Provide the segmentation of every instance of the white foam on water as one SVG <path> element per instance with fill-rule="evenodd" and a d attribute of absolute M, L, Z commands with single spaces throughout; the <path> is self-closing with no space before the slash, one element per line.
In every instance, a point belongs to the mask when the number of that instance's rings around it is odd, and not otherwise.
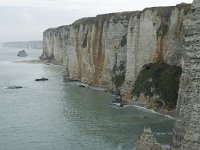
<path fill-rule="evenodd" d="M 168 133 L 164 132 L 157 132 L 156 135 L 170 135 L 171 137 L 172 133 L 173 132 L 166 132 Z"/>
<path fill-rule="evenodd" d="M 165 150 L 170 150 L 170 145 L 167 145 L 161 144 L 161 147 Z"/>
<path fill-rule="evenodd" d="M 145 112 L 151 113 L 159 115 L 166 117 L 170 119 L 175 119 L 175 118 L 169 115 L 164 114 L 157 112 L 153 110 L 148 109 L 144 107 L 136 105 L 127 105 L 123 107 L 130 107 L 130 106 L 135 108 L 139 110 L 141 110 Z"/>
<path fill-rule="evenodd" d="M 12 64 L 14 62 L 8 61 L 4 61 L 0 62 L 0 63 L 7 64 Z"/>
<path fill-rule="evenodd" d="M 89 86 L 89 88 L 100 91 L 103 91 L 107 89 L 105 88 L 92 86 Z"/>

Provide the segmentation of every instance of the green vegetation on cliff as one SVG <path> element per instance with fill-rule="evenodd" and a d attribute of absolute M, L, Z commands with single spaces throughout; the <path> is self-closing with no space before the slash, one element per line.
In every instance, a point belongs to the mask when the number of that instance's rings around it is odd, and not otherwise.
<path fill-rule="evenodd" d="M 137 79 L 136 79 L 132 93 L 134 95 L 139 97 L 142 92 L 145 96 L 147 96 L 152 97 L 158 94 L 161 100 L 158 102 L 161 103 L 161 106 L 167 108 L 171 109 L 175 108 L 177 100 L 179 87 L 179 80 L 182 72 L 182 68 L 178 66 L 172 66 L 167 64 L 163 62 L 155 62 L 157 63 L 152 63 L 144 65 L 142 70 L 140 72 Z"/>
<path fill-rule="evenodd" d="M 112 82 L 114 83 L 117 88 L 121 87 L 123 83 L 125 80 L 125 70 L 126 62 L 122 61 L 121 60 L 119 67 L 116 63 L 113 69 L 114 75 L 112 78 Z M 121 72 L 119 74 L 115 73 L 117 72 Z"/>

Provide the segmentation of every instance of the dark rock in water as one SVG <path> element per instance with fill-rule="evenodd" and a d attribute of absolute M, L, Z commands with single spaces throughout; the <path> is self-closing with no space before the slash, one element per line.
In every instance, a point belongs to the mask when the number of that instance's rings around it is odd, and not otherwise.
<path fill-rule="evenodd" d="M 25 50 L 21 50 L 23 51 L 19 51 L 17 55 L 17 56 L 21 57 L 25 57 L 28 56 L 28 55 Z"/>
<path fill-rule="evenodd" d="M 22 88 L 22 86 L 9 86 L 5 89 L 18 89 Z"/>
<path fill-rule="evenodd" d="M 37 79 L 34 80 L 36 81 L 47 81 L 48 79 L 44 77 L 43 78 Z"/>
<path fill-rule="evenodd" d="M 112 101 L 112 105 L 115 105 L 119 107 L 123 107 L 128 104 L 126 103 L 128 102 L 123 101 L 121 97 L 117 98 L 116 99 Z"/>
<path fill-rule="evenodd" d="M 115 92 L 113 90 L 109 89 L 104 89 L 104 92 L 107 92 L 115 94 Z"/>
<path fill-rule="evenodd" d="M 85 88 L 85 85 L 82 85 L 82 84 L 77 87 L 80 87 Z"/>
<path fill-rule="evenodd" d="M 124 107 L 125 104 L 122 103 L 121 102 L 119 107 Z"/>
<path fill-rule="evenodd" d="M 113 101 L 111 105 L 116 106 L 120 108 L 124 107 L 126 104 L 122 103 L 114 102 Z"/>

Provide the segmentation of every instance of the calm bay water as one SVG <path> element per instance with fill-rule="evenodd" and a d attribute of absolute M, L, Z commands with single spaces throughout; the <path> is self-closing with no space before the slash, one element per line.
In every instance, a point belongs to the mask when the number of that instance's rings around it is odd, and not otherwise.
<path fill-rule="evenodd" d="M 173 120 L 163 116 L 139 110 L 131 106 L 119 109 L 111 106 L 110 103 L 116 96 L 99 90 L 95 90 L 88 88 L 81 88 L 77 86 L 77 83 L 64 81 L 62 77 L 63 68 L 58 66 L 39 64 L 15 63 L 13 61 L 20 60 L 38 58 L 41 54 L 42 50 L 29 50 L 27 51 L 29 55 L 27 58 L 21 58 L 16 56 L 18 51 L 22 49 L 12 48 L 1 48 L 0 49 L 0 150 L 91 150 L 126 150 L 133 149 L 135 142 L 145 126 L 150 126 L 155 133 L 158 140 L 160 142 L 164 145 L 168 145 L 171 140 L 171 135 L 173 123 Z M 34 79 L 44 77 L 50 78 L 48 82 L 35 82 Z M 24 87 L 21 89 L 5 89 L 6 86 L 19 85 Z"/>

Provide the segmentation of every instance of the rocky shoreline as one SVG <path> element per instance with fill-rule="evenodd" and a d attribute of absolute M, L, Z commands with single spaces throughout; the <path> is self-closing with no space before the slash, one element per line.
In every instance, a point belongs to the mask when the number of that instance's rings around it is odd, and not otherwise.
<path fill-rule="evenodd" d="M 37 64 L 43 64 L 44 62 L 39 59 L 34 59 L 32 60 L 28 60 L 16 61 L 13 63 L 24 63 Z"/>
<path fill-rule="evenodd" d="M 119 94 L 118 97 L 114 99 L 111 101 L 111 105 L 115 105 L 120 108 L 127 107 L 136 107 L 134 108 L 139 109 L 145 111 L 146 111 L 160 115 L 173 119 L 176 119 L 174 118 L 175 116 L 175 110 L 170 111 L 160 110 L 162 109 L 158 110 L 148 109 L 150 108 L 146 107 L 146 104 L 142 102 L 136 101 L 126 102 L 128 101 L 123 101 L 121 96 Z M 108 92 L 116 95 L 117 97 L 117 93 L 116 93 L 112 91 L 107 88 L 98 86 L 91 85 L 86 83 L 84 83 L 78 80 L 75 80 L 67 79 L 67 81 L 72 82 L 78 82 L 76 83 L 78 87 L 85 88 L 91 88 L 91 89 L 103 91 L 107 93 Z"/>

